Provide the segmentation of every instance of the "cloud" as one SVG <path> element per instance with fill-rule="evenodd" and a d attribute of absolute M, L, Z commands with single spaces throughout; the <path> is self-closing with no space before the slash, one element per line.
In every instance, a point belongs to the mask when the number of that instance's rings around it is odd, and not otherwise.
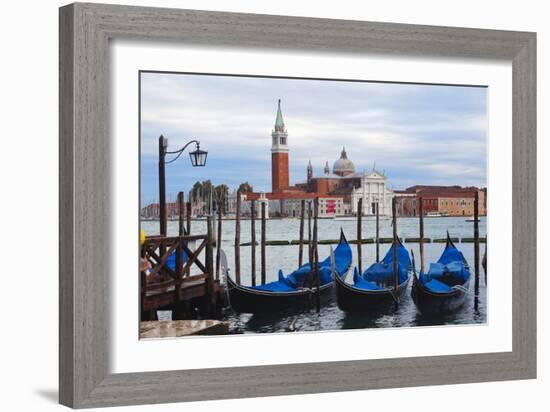
<path fill-rule="evenodd" d="M 390 185 L 400 188 L 413 184 L 486 184 L 486 89 L 477 87 L 418 85 L 405 84 L 256 78 L 179 74 L 143 73 L 141 81 L 141 108 L 142 192 L 145 199 L 156 196 L 158 135 L 162 134 L 169 139 L 169 149 L 177 149 L 191 139 L 198 139 L 209 154 L 207 168 L 190 168 L 188 160 L 180 159 L 167 170 L 169 188 L 187 191 L 190 184 L 198 179 L 210 178 L 234 187 L 244 180 L 254 181 L 256 186 L 268 191 L 271 183 L 270 168 L 271 133 L 275 118 L 277 99 L 282 99 L 283 114 L 289 137 L 292 182 L 304 181 L 307 162 L 311 160 L 317 173 L 321 173 L 326 160 L 331 167 L 344 145 L 357 170 L 370 169 L 375 160 L 379 169 L 385 169 Z"/>

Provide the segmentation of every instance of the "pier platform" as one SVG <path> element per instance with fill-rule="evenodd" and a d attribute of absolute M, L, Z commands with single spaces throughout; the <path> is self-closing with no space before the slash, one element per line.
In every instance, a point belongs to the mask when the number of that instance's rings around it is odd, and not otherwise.
<path fill-rule="evenodd" d="M 227 334 L 229 330 L 229 326 L 228 322 L 213 320 L 176 320 L 172 321 L 144 321 L 140 322 L 140 339 L 156 339 L 172 337 L 182 337 L 196 335 L 220 335 Z"/>
<path fill-rule="evenodd" d="M 223 290 L 220 280 L 219 271 L 215 271 L 213 243 L 211 231 L 205 235 L 159 236 L 149 236 L 144 239 L 141 250 L 142 262 L 148 263 L 150 268 L 148 273 L 140 271 L 141 300 L 141 321 L 152 321 L 156 318 L 155 311 L 161 309 L 175 310 L 181 304 L 185 305 L 187 310 L 194 310 L 190 305 L 197 305 L 203 308 L 205 317 L 209 317 L 216 312 Z M 202 251 L 205 251 L 203 260 L 198 259 Z"/>

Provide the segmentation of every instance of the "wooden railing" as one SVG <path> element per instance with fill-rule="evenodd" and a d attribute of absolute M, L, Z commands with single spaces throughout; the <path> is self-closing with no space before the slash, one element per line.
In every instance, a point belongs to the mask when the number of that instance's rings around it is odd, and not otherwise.
<path fill-rule="evenodd" d="M 151 236 L 146 238 L 141 249 L 141 256 L 151 263 L 151 268 L 148 274 L 141 272 L 141 305 L 142 311 L 152 310 L 161 306 L 167 306 L 198 295 L 209 295 L 213 297 L 213 284 L 214 280 L 213 261 L 213 247 L 211 234 L 203 235 L 163 237 L 159 236 Z M 169 257 L 175 253 L 175 267 L 170 267 L 167 263 Z M 203 262 L 198 258 L 204 250 L 205 256 Z M 192 293 L 186 292 L 186 287 L 195 289 Z M 192 251 L 190 245 L 193 241 L 196 247 Z"/>

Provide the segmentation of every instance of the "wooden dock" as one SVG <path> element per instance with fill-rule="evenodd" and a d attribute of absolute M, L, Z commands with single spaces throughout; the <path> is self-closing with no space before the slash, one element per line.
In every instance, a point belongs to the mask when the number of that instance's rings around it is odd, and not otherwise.
<path fill-rule="evenodd" d="M 141 271 L 141 311 L 143 320 L 155 320 L 155 311 L 159 309 L 176 308 L 182 303 L 190 308 L 191 301 L 199 302 L 200 306 L 210 314 L 215 313 L 222 291 L 220 283 L 219 274 L 214 271 L 214 255 L 212 237 L 210 232 L 205 235 L 185 235 L 169 237 L 165 236 L 151 236 L 146 238 L 141 249 L 141 257 L 150 263 L 151 268 L 148 273 Z M 175 267 L 168 264 L 169 257 L 175 257 Z M 203 261 L 198 258 L 204 250 L 205 257 Z M 196 244 L 192 251 L 191 244 Z"/>
<path fill-rule="evenodd" d="M 144 321 L 140 322 L 140 339 L 150 339 L 171 338 L 199 335 L 220 335 L 227 334 L 229 330 L 228 322 L 213 320 L 179 320 L 175 321 Z"/>

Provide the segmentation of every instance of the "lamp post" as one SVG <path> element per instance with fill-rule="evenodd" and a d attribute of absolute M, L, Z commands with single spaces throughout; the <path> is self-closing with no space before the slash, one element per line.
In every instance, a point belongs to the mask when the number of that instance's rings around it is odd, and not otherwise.
<path fill-rule="evenodd" d="M 160 236 L 167 236 L 166 194 L 165 165 L 172 163 L 177 160 L 190 144 L 195 143 L 196 145 L 196 149 L 189 153 L 191 163 L 193 167 L 201 167 L 205 166 L 208 153 L 200 149 L 200 142 L 196 140 L 192 140 L 185 144 L 181 149 L 174 151 L 167 151 L 168 141 L 162 134 L 159 138 L 159 195 L 160 217 Z M 166 155 L 170 155 L 176 155 L 173 159 L 166 161 Z"/>

